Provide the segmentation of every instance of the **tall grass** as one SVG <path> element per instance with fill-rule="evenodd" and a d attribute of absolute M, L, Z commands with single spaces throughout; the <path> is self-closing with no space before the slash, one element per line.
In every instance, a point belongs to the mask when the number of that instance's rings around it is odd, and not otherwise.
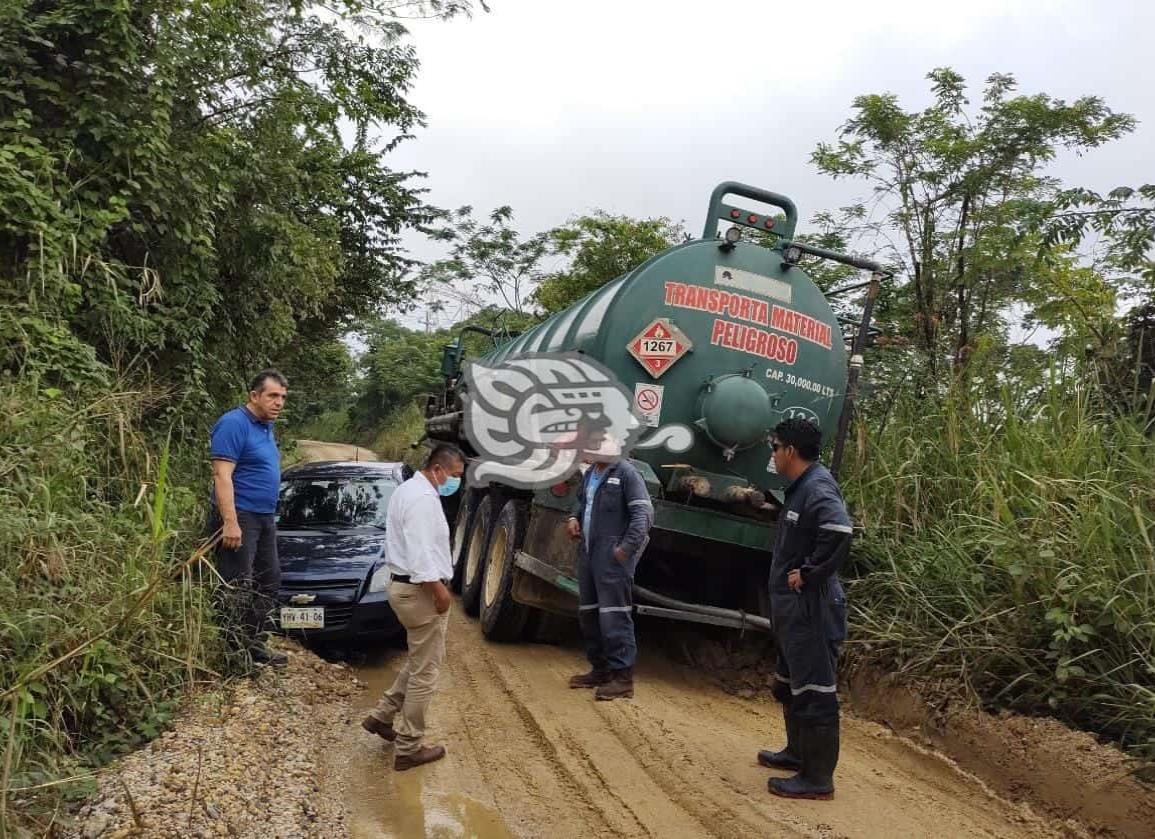
<path fill-rule="evenodd" d="M 86 783 L 60 783 L 64 779 L 86 777 L 94 767 L 159 732 L 188 683 L 211 676 L 218 648 L 208 615 L 207 593 L 193 581 L 191 557 L 200 534 L 203 467 L 193 457 L 140 433 L 141 413 L 150 406 L 146 394 L 104 393 L 81 401 L 25 383 L 0 386 L 0 836 L 18 813 L 26 818 L 64 797 L 86 791 Z"/>
<path fill-rule="evenodd" d="M 857 546 L 851 593 L 853 606 L 851 654 L 922 677 L 963 684 L 990 707 L 1049 713 L 1070 723 L 1114 737 L 1138 753 L 1155 759 L 1155 443 L 1143 434 L 1139 422 L 1112 414 L 1094 402 L 1094 390 L 1073 379 L 1054 376 L 1042 390 L 1020 395 L 1007 389 L 994 404 L 967 393 L 954 393 L 938 411 L 913 398 L 894 406 L 881 427 L 862 426 L 846 492 L 867 531 Z"/>

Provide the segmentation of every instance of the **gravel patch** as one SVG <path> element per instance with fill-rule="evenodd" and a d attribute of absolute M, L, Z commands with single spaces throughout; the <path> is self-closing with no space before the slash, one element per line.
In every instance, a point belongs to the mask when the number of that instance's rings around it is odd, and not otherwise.
<path fill-rule="evenodd" d="M 116 762 L 103 773 L 98 792 L 82 806 L 72 824 L 58 835 L 88 839 L 103 837 L 340 837 L 348 835 L 344 798 L 337 779 L 327 776 L 323 752 L 340 747 L 345 729 L 350 725 L 350 697 L 364 688 L 346 665 L 327 663 L 309 651 L 287 642 L 276 642 L 289 656 L 289 665 L 283 669 L 263 668 L 252 678 L 237 679 L 213 692 L 191 696 L 169 730 L 151 743 Z"/>

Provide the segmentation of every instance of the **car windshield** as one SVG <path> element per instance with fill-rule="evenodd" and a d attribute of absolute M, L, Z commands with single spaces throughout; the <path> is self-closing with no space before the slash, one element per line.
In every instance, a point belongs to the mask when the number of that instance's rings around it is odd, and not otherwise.
<path fill-rule="evenodd" d="M 281 482 L 277 525 L 284 529 L 320 526 L 385 526 L 388 501 L 397 484 L 391 480 L 378 477 L 341 477 L 337 478 L 294 479 Z"/>

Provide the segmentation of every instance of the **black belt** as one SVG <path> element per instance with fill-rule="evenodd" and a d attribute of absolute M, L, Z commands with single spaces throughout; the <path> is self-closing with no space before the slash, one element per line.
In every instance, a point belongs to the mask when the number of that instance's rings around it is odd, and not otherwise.
<path fill-rule="evenodd" d="M 411 577 L 408 575 L 391 575 L 391 581 L 393 581 L 413 585 L 419 585 L 422 583 L 415 583 L 411 581 Z M 450 581 L 444 579 L 440 581 L 447 586 L 450 586 Z"/>

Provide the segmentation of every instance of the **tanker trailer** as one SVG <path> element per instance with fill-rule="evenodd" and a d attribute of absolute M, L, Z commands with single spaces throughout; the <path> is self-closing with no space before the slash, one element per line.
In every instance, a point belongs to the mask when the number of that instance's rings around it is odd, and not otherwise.
<path fill-rule="evenodd" d="M 838 469 L 873 307 L 883 272 L 875 263 L 793 242 L 798 213 L 792 201 L 778 194 L 728 181 L 713 190 L 703 237 L 674 246 L 478 359 L 488 366 L 538 353 L 576 353 L 601 363 L 633 394 L 633 416 L 656 432 L 673 425 L 687 430 L 676 454 L 663 447 L 636 447 L 629 455 L 647 484 L 654 508 L 654 524 L 636 575 L 635 599 L 638 613 L 743 628 L 768 629 L 768 575 L 776 509 L 785 480 L 774 472 L 769 440 L 773 427 L 784 418 L 800 416 L 815 422 L 834 446 L 831 466 Z M 579 488 L 581 473 L 543 489 L 525 490 L 496 481 L 459 491 L 447 507 L 453 538 L 454 582 L 468 614 L 479 616 L 485 636 L 494 640 L 512 640 L 548 621 L 547 614 L 577 616 L 576 546 L 563 527 Z M 473 458 L 477 454 L 463 430 L 463 335 L 443 351 L 444 392 L 426 405 L 426 438 L 457 443 Z M 823 293 L 797 263 L 806 254 L 872 271 L 871 279 L 837 291 L 867 290 L 860 320 L 838 319 Z M 747 209 L 727 202 L 730 194 L 783 211 L 779 214 Z M 758 243 L 742 241 L 743 229 L 759 230 Z M 720 222 L 730 227 L 719 237 Z"/>

